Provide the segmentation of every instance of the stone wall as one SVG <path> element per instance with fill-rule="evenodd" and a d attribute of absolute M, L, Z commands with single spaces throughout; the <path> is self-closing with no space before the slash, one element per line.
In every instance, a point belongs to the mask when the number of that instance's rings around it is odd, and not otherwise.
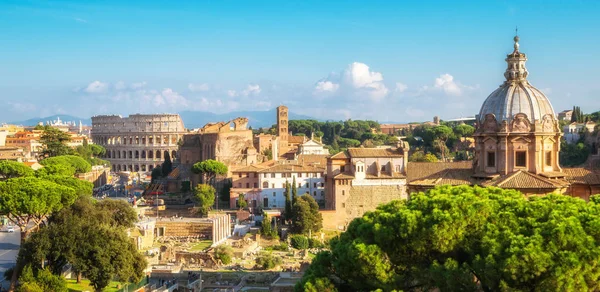
<path fill-rule="evenodd" d="M 321 213 L 329 218 L 323 221 L 325 229 L 338 229 L 343 228 L 355 218 L 360 217 L 366 212 L 375 210 L 378 205 L 387 203 L 393 200 L 408 199 L 406 185 L 379 185 L 377 186 L 353 186 L 349 187 L 349 191 L 342 195 L 339 193 L 336 194 L 336 211 L 324 211 Z"/>
<path fill-rule="evenodd" d="M 175 221 L 161 220 L 156 223 L 156 228 L 160 229 L 164 227 L 164 232 L 163 236 L 195 236 L 202 235 L 206 239 L 212 239 L 212 235 L 213 223 L 210 221 L 197 222 Z"/>

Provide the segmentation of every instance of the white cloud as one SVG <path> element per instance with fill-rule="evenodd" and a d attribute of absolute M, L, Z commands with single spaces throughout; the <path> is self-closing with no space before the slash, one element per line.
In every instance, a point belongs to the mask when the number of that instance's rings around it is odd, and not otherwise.
<path fill-rule="evenodd" d="M 164 88 L 161 93 L 164 98 L 165 102 L 170 105 L 188 106 L 187 105 L 188 103 L 186 98 L 181 95 L 172 89 L 170 88 Z"/>
<path fill-rule="evenodd" d="M 108 85 L 109 84 L 98 81 L 93 81 L 85 88 L 85 92 L 92 93 L 100 93 L 104 92 L 108 89 Z"/>
<path fill-rule="evenodd" d="M 246 88 L 246 89 L 242 91 L 242 95 L 246 96 L 253 95 L 258 95 L 261 91 L 261 89 L 259 85 L 257 84 L 249 84 Z"/>
<path fill-rule="evenodd" d="M 136 89 L 140 89 L 145 87 L 147 83 L 145 81 L 141 81 L 143 82 L 139 82 L 133 83 L 129 86 L 133 89 L 136 90 Z"/>
<path fill-rule="evenodd" d="M 330 81 L 320 81 L 316 84 L 315 88 L 315 91 L 318 92 L 334 92 L 338 90 L 340 86 L 339 84 L 334 83 Z"/>
<path fill-rule="evenodd" d="M 234 97 L 238 95 L 236 91 L 237 90 L 229 90 L 228 89 L 227 94 L 229 97 Z"/>
<path fill-rule="evenodd" d="M 451 75 L 446 73 L 441 75 L 437 78 L 435 80 L 434 87 L 442 90 L 447 94 L 457 96 L 463 95 L 462 94 L 462 90 L 461 86 L 454 81 L 454 77 Z"/>
<path fill-rule="evenodd" d="M 209 84 L 206 83 L 198 84 L 189 83 L 188 85 L 188 89 L 193 92 L 206 91 L 210 90 L 210 88 Z"/>
<path fill-rule="evenodd" d="M 408 86 L 407 85 L 400 82 L 397 82 L 396 85 L 396 87 L 394 91 L 400 93 L 405 92 L 408 88 Z"/>
<path fill-rule="evenodd" d="M 124 90 L 126 87 L 125 83 L 122 81 L 118 81 L 120 82 L 115 83 L 114 88 L 117 90 Z"/>
<path fill-rule="evenodd" d="M 84 19 L 80 18 L 74 18 L 75 21 L 82 23 L 87 23 L 88 21 Z"/>

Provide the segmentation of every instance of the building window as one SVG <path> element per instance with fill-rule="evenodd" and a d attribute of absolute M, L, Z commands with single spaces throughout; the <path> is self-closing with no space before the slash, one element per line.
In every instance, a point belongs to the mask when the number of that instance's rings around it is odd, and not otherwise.
<path fill-rule="evenodd" d="M 276 197 L 276 192 L 273 192 L 272 196 L 273 194 L 273 197 Z"/>
<path fill-rule="evenodd" d="M 395 172 L 400 173 L 401 172 L 400 169 L 400 165 L 396 165 L 395 168 Z"/>
<path fill-rule="evenodd" d="M 248 183 L 246 183 L 246 188 L 250 188 L 250 184 Z"/>
<path fill-rule="evenodd" d="M 545 165 L 548 166 L 552 166 L 552 152 L 550 151 L 546 151 L 545 156 Z"/>
<path fill-rule="evenodd" d="M 313 193 L 313 196 L 317 196 L 317 192 L 315 190 Z"/>
<path fill-rule="evenodd" d="M 516 151 L 515 154 L 515 166 L 518 167 L 526 167 L 527 165 L 527 152 L 525 151 Z"/>
<path fill-rule="evenodd" d="M 345 172 L 345 166 L 343 165 L 341 166 L 340 167 L 340 172 Z"/>
<path fill-rule="evenodd" d="M 325 194 L 325 192 L 323 191 L 321 191 L 321 196 L 324 196 Z"/>
<path fill-rule="evenodd" d="M 324 187 L 324 182 L 321 182 L 321 187 Z"/>
<path fill-rule="evenodd" d="M 302 188 L 302 183 L 298 183 L 298 188 Z"/>
<path fill-rule="evenodd" d="M 342 203 L 342 208 L 345 208 L 345 203 Z"/>
<path fill-rule="evenodd" d="M 345 196 L 345 190 L 342 190 L 342 196 Z"/>
<path fill-rule="evenodd" d="M 266 178 L 267 178 L 267 173 L 264 173 L 263 177 Z"/>
<path fill-rule="evenodd" d="M 254 173 L 254 178 L 257 178 L 258 176 L 258 174 L 256 173 Z"/>
<path fill-rule="evenodd" d="M 241 188 L 242 186 L 242 184 L 240 183 L 238 183 L 238 188 Z"/>
<path fill-rule="evenodd" d="M 271 178 L 275 178 L 276 176 L 276 174 L 275 173 L 271 173 Z"/>
<path fill-rule="evenodd" d="M 263 200 L 263 206 L 268 206 L 268 198 L 265 197 Z"/>
<path fill-rule="evenodd" d="M 385 172 L 386 170 L 386 166 L 384 165 L 382 166 L 381 167 L 381 172 Z"/>
<path fill-rule="evenodd" d="M 302 173 L 298 173 L 297 177 L 300 178 L 302 177 Z"/>
<path fill-rule="evenodd" d="M 317 188 L 317 183 L 312 184 L 314 185 L 314 188 Z"/>
<path fill-rule="evenodd" d="M 272 188 L 275 188 L 275 184 L 273 182 L 272 184 Z"/>
<path fill-rule="evenodd" d="M 242 177 L 242 173 L 238 173 L 238 177 L 241 178 Z"/>
<path fill-rule="evenodd" d="M 263 188 L 268 188 L 268 182 L 263 182 Z"/>
<path fill-rule="evenodd" d="M 255 182 L 254 184 L 254 188 L 258 188 L 258 183 Z"/>
<path fill-rule="evenodd" d="M 487 152 L 487 167 L 495 167 L 496 157 L 495 152 Z"/>

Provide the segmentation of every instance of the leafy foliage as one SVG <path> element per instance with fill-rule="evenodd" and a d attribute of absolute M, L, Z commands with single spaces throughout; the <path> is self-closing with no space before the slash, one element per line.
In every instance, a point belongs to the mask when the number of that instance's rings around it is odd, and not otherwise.
<path fill-rule="evenodd" d="M 580 123 L 586 122 L 585 121 L 585 117 L 579 106 L 574 106 L 571 118 L 571 123 L 575 122 Z"/>
<path fill-rule="evenodd" d="M 74 150 L 74 155 L 80 156 L 92 165 L 110 165 L 110 162 L 97 157 L 102 157 L 106 154 L 106 150 L 103 146 L 94 144 L 88 144 L 85 138 L 83 145 L 78 145 Z"/>
<path fill-rule="evenodd" d="M 452 291 L 591 291 L 600 289 L 600 233 L 597 228 L 600 221 L 600 206 L 597 197 L 593 197 L 589 203 L 577 198 L 553 194 L 542 197 L 526 197 L 514 190 L 462 186 L 458 187 L 443 186 L 424 193 L 412 194 L 410 201 L 393 201 L 351 222 L 346 232 L 330 242 L 331 251 L 319 253 L 296 288 L 301 290 L 334 285 L 341 291 L 350 290 L 368 291 L 379 289 L 386 291 L 394 290 L 425 291 L 433 290 Z"/>
<path fill-rule="evenodd" d="M 65 144 L 70 141 L 70 135 L 56 128 L 50 127 L 46 127 L 40 138 L 40 141 L 43 146 L 43 155 L 48 157 L 52 157 L 71 154 L 72 150 Z"/>
<path fill-rule="evenodd" d="M 61 156 L 57 156 L 44 159 L 40 161 L 40 165 L 41 164 L 45 166 L 56 165 L 63 165 L 70 166 L 74 168 L 76 173 L 85 173 L 91 171 L 91 164 L 81 157 L 73 155 L 63 155 Z"/>
<path fill-rule="evenodd" d="M 306 194 L 299 197 L 296 203 L 293 205 L 292 230 L 294 233 L 303 234 L 307 234 L 310 232 L 315 232 L 319 231 L 322 227 L 322 216 L 319 212 L 319 207 L 317 203 L 312 196 Z"/>
<path fill-rule="evenodd" d="M 245 198 L 245 194 L 241 194 L 238 196 L 238 200 L 237 204 L 241 211 L 241 209 L 245 209 L 248 205 L 248 204 Z"/>
<path fill-rule="evenodd" d="M 192 167 L 192 172 L 203 175 L 207 178 L 208 182 L 211 182 L 213 178 L 217 175 L 224 175 L 228 173 L 228 169 L 226 165 L 221 162 L 214 160 L 211 159 L 196 163 Z"/>
<path fill-rule="evenodd" d="M 215 188 L 207 184 L 200 184 L 196 186 L 194 196 L 195 194 L 195 199 L 198 204 L 198 213 L 202 216 L 208 215 L 208 213 L 215 201 Z"/>
<path fill-rule="evenodd" d="M 88 278 L 97 291 L 101 291 L 113 279 L 125 282 L 138 282 L 141 278 L 147 263 L 127 236 L 126 229 L 132 227 L 137 218 L 135 211 L 126 202 L 107 200 L 97 203 L 88 197 L 82 197 L 71 206 L 63 209 L 48 220 L 48 224 L 35 233 L 24 242 L 20 251 L 18 260 L 20 264 L 30 265 L 35 273 L 43 270 L 42 263 L 46 262 L 46 267 L 55 275 L 59 276 L 66 264 L 71 264 L 74 270 Z"/>
<path fill-rule="evenodd" d="M 164 157 L 164 161 L 161 168 L 162 174 L 163 177 L 167 177 L 170 173 L 172 170 L 172 163 L 170 155 L 168 151 L 166 151 Z"/>
<path fill-rule="evenodd" d="M 75 168 L 69 164 L 61 164 L 55 163 L 57 164 L 53 164 L 47 165 L 35 171 L 35 175 L 38 177 L 43 178 L 49 176 L 57 175 L 62 176 L 69 176 L 71 177 L 75 175 Z"/>
<path fill-rule="evenodd" d="M 0 160 L 0 176 L 7 179 L 11 178 L 20 177 L 33 176 L 34 172 L 31 168 L 23 163 L 15 161 L 5 160 Z"/>
<path fill-rule="evenodd" d="M 151 176 L 151 180 L 153 183 L 161 177 L 162 177 L 162 168 L 159 166 L 158 166 L 153 169 L 152 168 Z"/>
<path fill-rule="evenodd" d="M 30 265 L 26 265 L 19 279 L 20 285 L 16 291 L 21 292 L 43 292 L 47 291 L 60 292 L 68 292 L 67 284 L 65 279 L 59 275 L 54 275 L 47 269 L 41 269 L 34 272 Z"/>
<path fill-rule="evenodd" d="M 436 162 L 439 160 L 438 159 L 434 154 L 428 153 L 426 154 L 422 151 L 416 151 L 409 157 L 409 161 L 412 162 Z"/>
<path fill-rule="evenodd" d="M 262 253 L 256 258 L 256 262 L 257 266 L 261 267 L 261 268 L 266 270 L 274 268 L 282 264 L 282 258 L 274 255 L 270 253 Z"/>
<path fill-rule="evenodd" d="M 222 244 L 214 248 L 215 258 L 220 259 L 223 264 L 226 265 L 230 264 L 234 255 L 233 250 L 230 245 Z"/>
<path fill-rule="evenodd" d="M 291 246 L 297 249 L 305 249 L 309 248 L 309 241 L 307 237 L 302 235 L 293 235 L 291 238 Z"/>
<path fill-rule="evenodd" d="M 292 215 L 292 201 L 290 195 L 290 190 L 289 185 L 286 180 L 286 186 L 284 191 L 285 205 L 284 215 L 286 220 L 291 220 L 293 216 Z M 295 178 L 294 176 L 293 186 L 295 189 Z"/>
<path fill-rule="evenodd" d="M 575 144 L 571 144 L 565 143 L 564 138 L 561 142 L 561 150 L 559 153 L 559 158 L 562 166 L 576 166 L 585 163 L 592 150 L 583 142 L 579 142 Z"/>
<path fill-rule="evenodd" d="M 272 226 L 272 220 L 269 216 L 265 214 L 263 219 L 261 223 L 261 234 L 264 236 L 272 238 L 277 236 L 277 234 L 278 230 Z"/>

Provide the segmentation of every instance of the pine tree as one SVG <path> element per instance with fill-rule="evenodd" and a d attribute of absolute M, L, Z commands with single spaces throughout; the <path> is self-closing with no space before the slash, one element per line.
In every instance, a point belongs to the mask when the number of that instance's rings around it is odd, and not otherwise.
<path fill-rule="evenodd" d="M 295 177 L 293 178 L 292 195 L 292 208 L 295 203 L 296 203 L 297 199 L 297 191 Z"/>
<path fill-rule="evenodd" d="M 170 156 L 168 151 L 166 151 L 164 157 L 164 161 L 162 165 L 162 176 L 165 177 L 172 171 L 172 164 Z"/>
<path fill-rule="evenodd" d="M 290 220 L 292 217 L 292 202 L 290 199 L 290 190 L 288 182 L 286 180 L 286 187 L 284 192 L 285 200 L 285 213 L 284 213 L 286 220 Z"/>

